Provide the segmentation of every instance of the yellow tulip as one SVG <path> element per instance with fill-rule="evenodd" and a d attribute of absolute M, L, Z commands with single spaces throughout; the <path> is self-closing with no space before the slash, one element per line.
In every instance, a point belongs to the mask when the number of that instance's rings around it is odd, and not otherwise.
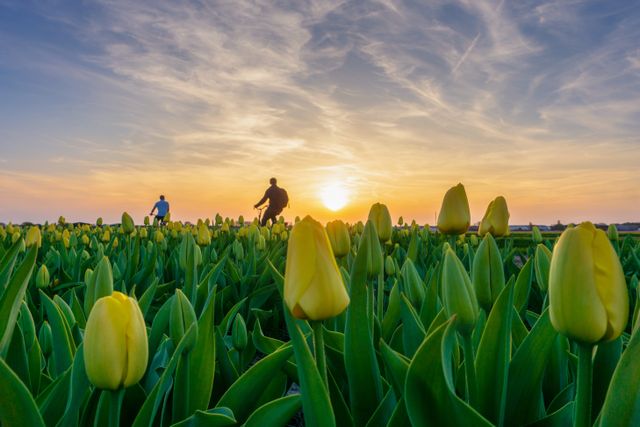
<path fill-rule="evenodd" d="M 126 212 L 124 212 L 121 218 L 121 222 L 124 233 L 129 234 L 130 234 L 134 231 L 135 227 L 134 222 L 131 216 Z"/>
<path fill-rule="evenodd" d="M 590 344 L 615 340 L 623 331 L 628 320 L 629 299 L 623 270 L 619 260 L 605 232 L 597 229 L 588 221 L 576 227 L 564 231 L 556 244 L 552 256 L 549 275 L 549 302 L 551 322 L 557 331 L 577 341 Z"/>
<path fill-rule="evenodd" d="M 494 237 L 501 236 L 508 236 L 510 231 L 508 223 L 510 215 L 507 206 L 505 198 L 501 196 L 499 196 L 490 203 L 478 229 L 478 233 L 481 237 L 488 233 L 492 234 Z"/>
<path fill-rule="evenodd" d="M 27 248 L 35 244 L 40 249 L 42 242 L 42 237 L 40 229 L 38 226 L 31 226 L 28 231 L 26 235 L 25 244 Z"/>
<path fill-rule="evenodd" d="M 351 248 L 351 243 L 348 229 L 345 223 L 340 220 L 336 220 L 326 224 L 326 230 L 333 252 L 336 257 L 342 257 L 348 254 Z"/>
<path fill-rule="evenodd" d="M 84 354 L 86 374 L 91 382 L 98 388 L 114 390 L 136 384 L 142 377 L 146 371 L 148 356 L 148 346 L 146 326 L 140 308 L 135 300 L 119 292 L 115 292 L 111 295 L 101 298 L 96 301 L 87 321 L 84 338 Z"/>
<path fill-rule="evenodd" d="M 371 206 L 368 217 L 374 224 L 380 241 L 382 242 L 386 242 L 391 239 L 392 229 L 392 223 L 390 215 L 387 206 L 379 203 L 375 203 L 375 204 Z"/>
<path fill-rule="evenodd" d="M 284 290 L 284 300 L 289 309 L 295 317 L 304 319 L 319 320 L 330 318 L 339 314 L 345 310 L 350 301 L 333 253 L 330 242 L 324 227 L 309 216 L 307 216 L 292 228 L 287 251 Z"/>
<path fill-rule="evenodd" d="M 203 223 L 198 227 L 197 236 L 197 244 L 200 245 L 206 246 L 210 244 L 211 242 L 211 235 L 210 235 L 208 227 Z"/>
<path fill-rule="evenodd" d="M 468 201 L 464 186 L 460 183 L 448 190 L 444 197 L 442 205 L 438 217 L 437 226 L 440 232 L 444 234 L 463 234 L 468 230 L 470 223 L 470 213 Z"/>

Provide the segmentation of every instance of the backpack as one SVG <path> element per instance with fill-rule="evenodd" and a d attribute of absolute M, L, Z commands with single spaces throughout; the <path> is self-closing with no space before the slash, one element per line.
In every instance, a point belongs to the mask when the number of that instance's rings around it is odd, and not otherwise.
<path fill-rule="evenodd" d="M 289 202 L 289 198 L 287 193 L 285 189 L 281 188 L 280 189 L 280 208 L 282 209 L 288 206 Z"/>

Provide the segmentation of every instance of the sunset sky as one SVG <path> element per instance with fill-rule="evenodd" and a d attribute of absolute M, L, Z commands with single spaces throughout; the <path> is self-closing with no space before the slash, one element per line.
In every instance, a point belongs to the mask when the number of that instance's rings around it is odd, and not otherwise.
<path fill-rule="evenodd" d="M 322 221 L 339 218 L 351 221 L 365 219 L 371 203 L 386 203 L 393 217 L 433 224 L 444 193 L 460 181 L 465 185 L 474 222 L 481 220 L 488 203 L 500 194 L 507 199 L 513 224 L 591 221 L 616 222 L 640 220 L 640 1 L 437 1 L 419 0 L 339 1 L 43 1 L 0 1 L 0 222 L 51 221 L 64 214 L 68 221 L 117 221 L 125 210 L 139 223 L 162 193 L 171 204 L 173 219 L 192 220 L 216 215 L 250 218 L 272 175 L 289 193 L 292 207 L 284 212 L 287 219 L 308 214 Z M 344 193 L 348 203 L 335 213 L 322 204 L 322 190 L 328 188 Z"/>

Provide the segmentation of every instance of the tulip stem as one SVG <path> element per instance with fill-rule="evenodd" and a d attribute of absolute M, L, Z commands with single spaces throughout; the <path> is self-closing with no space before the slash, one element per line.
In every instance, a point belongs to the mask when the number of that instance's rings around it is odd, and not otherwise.
<path fill-rule="evenodd" d="M 323 322 L 321 321 L 310 321 L 313 330 L 314 338 L 315 353 L 316 363 L 318 370 L 323 381 L 328 391 L 328 380 L 326 362 L 326 358 L 324 345 Z"/>
<path fill-rule="evenodd" d="M 384 311 L 384 289 L 385 285 L 384 272 L 384 268 L 382 268 L 378 276 L 378 281 L 377 306 L 377 312 L 378 322 L 382 322 Z"/>
<path fill-rule="evenodd" d="M 475 368 L 474 355 L 471 334 L 462 335 L 464 358 L 467 392 L 467 399 L 470 405 L 474 407 L 476 402 L 477 392 L 476 372 Z"/>
<path fill-rule="evenodd" d="M 109 419 L 108 423 L 109 427 L 117 427 L 120 425 L 121 411 L 125 391 L 123 388 L 119 390 L 115 391 L 110 390 L 104 392 L 108 393 L 109 405 Z"/>
<path fill-rule="evenodd" d="M 578 355 L 578 368 L 574 418 L 574 427 L 586 427 L 591 426 L 591 407 L 592 385 L 592 353 L 593 345 L 585 343 L 577 343 Z"/>

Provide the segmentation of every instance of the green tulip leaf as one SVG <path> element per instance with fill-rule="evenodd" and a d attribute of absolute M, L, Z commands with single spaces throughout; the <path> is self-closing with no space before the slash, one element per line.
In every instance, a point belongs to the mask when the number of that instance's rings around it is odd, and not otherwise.
<path fill-rule="evenodd" d="M 513 299 L 514 299 L 514 306 L 518 312 L 522 312 L 527 308 L 533 275 L 533 259 L 530 257 L 526 262 L 518 274 L 516 281 Z"/>
<path fill-rule="evenodd" d="M 406 376 L 411 360 L 405 356 L 395 351 L 387 344 L 383 341 L 381 341 L 380 346 L 381 353 L 387 373 L 387 378 L 390 382 L 397 396 L 402 396 L 404 393 Z"/>
<path fill-rule="evenodd" d="M 599 427 L 620 426 L 635 426 L 640 425 L 640 365 L 637 360 L 640 360 L 640 327 L 634 332 L 626 349 L 623 353 L 613 374 L 600 416 L 600 420 Z"/>
<path fill-rule="evenodd" d="M 598 344 L 593 363 L 592 396 L 592 419 L 596 418 L 602 407 L 615 369 L 619 362 L 622 352 L 623 345 L 622 342 L 622 335 L 615 340 L 605 343 Z"/>
<path fill-rule="evenodd" d="M 0 359 L 0 425 L 7 427 L 20 427 L 25 426 L 36 427 L 45 425 L 37 406 L 31 394 L 25 385 L 9 367 L 1 357 Z"/>
<path fill-rule="evenodd" d="M 401 294 L 402 302 L 402 310 L 401 312 L 403 324 L 403 340 L 404 354 L 408 357 L 412 357 L 424 339 L 426 335 L 425 331 L 417 312 L 407 297 L 403 294 Z"/>
<path fill-rule="evenodd" d="M 385 395 L 380 403 L 378 407 L 374 412 L 370 420 L 367 422 L 366 427 L 382 427 L 386 426 L 389 420 L 390 420 L 397 405 L 397 401 L 396 396 L 393 389 L 390 388 Z"/>
<path fill-rule="evenodd" d="M 218 407 L 205 411 L 197 410 L 192 416 L 181 422 L 175 424 L 171 427 L 224 427 L 237 425 L 237 422 L 232 411 L 228 408 Z"/>
<path fill-rule="evenodd" d="M 452 360 L 456 339 L 453 317 L 438 328 L 424 340 L 412 360 L 407 373 L 404 396 L 408 415 L 413 426 L 491 426 L 491 424 L 470 406 L 456 395 L 453 381 Z"/>
<path fill-rule="evenodd" d="M 510 280 L 510 284 L 503 288 L 491 310 L 478 347 L 475 361 L 477 376 L 477 410 L 488 419 L 498 425 L 502 425 L 502 417 L 506 400 L 506 389 L 508 369 L 511 353 L 510 349 L 513 297 L 514 287 Z"/>
<path fill-rule="evenodd" d="M 507 404 L 505 408 L 505 425 L 521 425 L 540 419 L 539 406 L 539 397 L 541 393 L 542 380 L 549 356 L 557 335 L 551 324 L 548 308 L 539 318 L 530 332 L 514 354 L 509 367 L 509 376 L 507 390 Z"/>
<path fill-rule="evenodd" d="M 32 273 L 34 268 L 37 254 L 37 248 L 35 244 L 28 251 L 18 268 L 9 280 L 8 284 L 3 289 L 0 287 L 1 296 L 0 297 L 0 357 L 4 357 L 7 353 L 8 349 L 21 305 Z"/>
<path fill-rule="evenodd" d="M 293 351 L 292 347 L 287 346 L 269 355 L 262 359 L 254 365 L 235 381 L 226 391 L 216 405 L 230 408 L 239 422 L 245 421 L 254 409 L 260 394 L 271 381 L 275 372 L 281 369 L 284 364 L 291 355 Z"/>
<path fill-rule="evenodd" d="M 271 427 L 286 426 L 291 419 L 298 411 L 302 405 L 302 398 L 298 393 L 272 400 L 272 401 L 261 406 L 252 413 L 245 423 L 245 427 L 256 427 L 269 426 Z"/>
<path fill-rule="evenodd" d="M 356 425 L 364 425 L 370 418 L 382 399 L 382 385 L 378 363 L 373 342 L 373 333 L 367 307 L 368 302 L 367 279 L 367 265 L 371 256 L 369 245 L 361 243 L 352 268 L 350 290 L 350 304 L 347 310 L 347 316 L 345 328 L 345 364 L 348 376 L 351 411 Z"/>
<path fill-rule="evenodd" d="M 570 402 L 565 405 L 558 410 L 543 418 L 535 422 L 527 425 L 529 427 L 563 427 L 572 425 L 574 408 L 574 403 Z"/>
<path fill-rule="evenodd" d="M 40 291 L 40 296 L 47 315 L 51 327 L 53 342 L 52 356 L 53 362 L 53 375 L 57 377 L 66 371 L 72 364 L 75 351 L 75 344 L 73 341 L 70 328 L 64 315 L 60 307 L 51 300 L 47 295 Z"/>
<path fill-rule="evenodd" d="M 80 345 L 75 355 L 71 373 L 71 380 L 68 399 L 67 399 L 65 411 L 61 420 L 58 426 L 71 427 L 79 425 L 79 417 L 83 402 L 90 389 L 91 384 L 86 374 L 84 360 L 83 346 Z"/>

